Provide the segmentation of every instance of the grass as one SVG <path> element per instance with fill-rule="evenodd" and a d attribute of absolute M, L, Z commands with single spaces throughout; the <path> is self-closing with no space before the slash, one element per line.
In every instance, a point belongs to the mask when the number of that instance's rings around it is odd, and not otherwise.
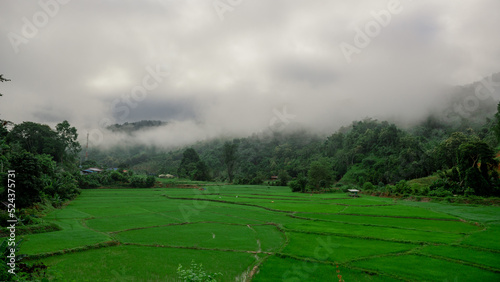
<path fill-rule="evenodd" d="M 390 227 L 428 231 L 434 231 L 456 233 L 466 233 L 481 230 L 482 227 L 464 222 L 456 221 L 428 220 L 405 218 L 379 217 L 336 214 L 327 214 L 305 213 L 297 213 L 296 216 L 327 221 L 364 225 Z"/>
<path fill-rule="evenodd" d="M 498 273 L 500 242 L 499 207 L 477 207 L 436 203 L 410 202 L 367 196 L 351 198 L 342 193 L 316 194 L 291 193 L 288 187 L 218 185 L 211 183 L 176 182 L 164 179 L 161 184 L 179 185 L 183 188 L 121 189 L 105 189 L 83 190 L 81 195 L 62 209 L 49 212 L 43 219 L 45 224 L 57 224 L 62 230 L 38 234 L 18 235 L 24 239 L 20 253 L 30 254 L 33 260 L 42 261 L 50 267 L 50 277 L 71 281 L 175 281 L 179 263 L 188 268 L 192 259 L 202 264 L 207 272 L 223 272 L 222 281 L 235 281 L 253 275 L 254 281 L 330 281 L 340 275 L 346 281 L 432 280 L 461 279 L 492 281 L 499 280 Z M 259 272 L 251 272 L 256 265 Z"/>
<path fill-rule="evenodd" d="M 327 260 L 333 262 L 345 262 L 362 257 L 366 257 L 389 253 L 397 253 L 410 250 L 418 246 L 416 245 L 374 240 L 369 240 L 345 237 L 337 236 L 331 236 L 290 232 L 288 235 L 290 242 L 282 252 L 292 256 L 297 256 L 305 258 L 314 258 L 318 260 Z"/>
<path fill-rule="evenodd" d="M 343 235 L 345 236 L 372 239 L 389 240 L 399 242 L 412 242 L 417 243 L 421 242 L 436 243 L 453 243 L 464 238 L 465 235 L 441 232 L 431 232 L 415 230 L 409 230 L 385 227 L 354 225 L 341 223 L 313 221 L 309 221 L 307 222 L 293 223 L 283 225 L 288 229 L 292 231 L 300 231 L 321 234 Z"/>
<path fill-rule="evenodd" d="M 368 260 L 361 261 L 356 263 L 356 267 L 378 272 L 408 280 L 421 281 L 499 281 L 500 274 L 461 264 L 433 258 L 414 255 L 402 255 L 400 256 L 394 256 L 380 257 Z"/>
<path fill-rule="evenodd" d="M 500 234 L 500 227 L 499 223 L 494 225 L 489 225 L 486 230 L 479 232 L 473 234 L 467 237 L 461 244 L 485 248 L 490 249 L 500 250 L 500 240 L 499 242 Z"/>
<path fill-rule="evenodd" d="M 168 213 L 145 213 L 141 214 L 132 214 L 125 217 L 123 216 L 118 216 L 104 217 L 91 219 L 86 222 L 86 225 L 90 228 L 104 232 L 110 232 L 143 227 L 164 225 L 169 224 L 175 223 L 179 223 L 183 220 L 168 215 Z"/>
<path fill-rule="evenodd" d="M 500 253 L 496 253 L 468 248 L 462 248 L 455 246 L 427 246 L 419 251 L 424 254 L 425 254 L 454 259 L 467 262 L 474 264 L 479 264 L 490 267 L 495 268 L 500 272 Z"/>
<path fill-rule="evenodd" d="M 256 238 L 256 231 L 249 226 L 245 225 L 238 225 L 214 223 L 192 223 L 194 224 L 175 225 L 126 231 L 118 233 L 114 236 L 121 242 L 148 245 L 156 245 L 199 248 L 222 249 L 254 251 L 258 251 L 259 247 Z M 279 242 L 280 235 L 275 226 L 264 226 L 260 228 L 268 237 L 264 236 L 258 236 L 266 243 L 266 247 L 277 249 L 279 245 L 273 246 L 271 242 Z"/>
<path fill-rule="evenodd" d="M 435 212 L 448 214 L 449 215 L 471 221 L 483 223 L 500 223 L 499 211 L 499 207 L 493 206 L 480 206 L 457 204 L 447 204 L 424 202 L 401 201 L 397 203 L 405 206 L 409 206 L 427 209 Z"/>
<path fill-rule="evenodd" d="M 266 261 L 264 265 L 260 268 L 260 272 L 256 275 L 253 281 L 259 282 L 260 281 L 338 281 L 337 275 L 342 275 L 342 279 L 346 281 L 381 281 L 388 282 L 397 280 L 390 277 L 379 275 L 371 275 L 364 272 L 340 266 L 339 269 L 335 265 L 304 261 L 286 257 L 284 258 L 273 256 Z"/>
<path fill-rule="evenodd" d="M 380 216 L 407 217 L 414 218 L 423 218 L 446 219 L 457 219 L 457 217 L 443 213 L 437 212 L 419 207 L 406 206 L 400 205 L 394 205 L 390 206 L 380 206 L 375 208 L 371 207 L 348 206 L 347 208 L 342 211 L 342 213 L 347 214 L 369 215 Z"/>
<path fill-rule="evenodd" d="M 81 247 L 111 240 L 110 236 L 105 234 L 94 232 L 84 227 L 78 220 L 72 219 L 57 220 L 56 222 L 63 230 L 53 232 L 34 234 L 24 236 L 24 241 L 22 244 L 22 252 L 26 254 L 35 254 L 51 252 L 79 247 Z"/>
<path fill-rule="evenodd" d="M 44 263 L 51 266 L 51 271 L 64 277 L 63 281 L 178 281 L 176 271 L 179 263 L 188 268 L 192 260 L 199 264 L 203 264 L 204 269 L 210 272 L 222 272 L 223 281 L 233 281 L 244 273 L 249 265 L 256 261 L 253 255 L 245 253 L 166 248 L 161 248 L 137 246 L 126 246 L 122 245 L 83 252 L 66 254 L 62 256 L 54 256 L 43 259 Z"/>

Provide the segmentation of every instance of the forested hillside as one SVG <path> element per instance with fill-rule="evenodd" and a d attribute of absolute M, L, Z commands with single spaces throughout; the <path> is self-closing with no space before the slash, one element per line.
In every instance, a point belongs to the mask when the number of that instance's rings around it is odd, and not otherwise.
<path fill-rule="evenodd" d="M 460 145 L 472 142 L 478 142 L 493 150 L 498 144 L 494 129 L 498 124 L 498 120 L 491 116 L 480 126 L 466 126 L 462 124 L 447 124 L 430 115 L 425 121 L 414 127 L 403 129 L 392 123 L 370 119 L 354 122 L 327 137 L 323 137 L 304 130 L 297 130 L 293 132 L 272 132 L 229 140 L 219 139 L 196 143 L 191 146 L 163 153 L 154 147 L 140 146 L 125 148 L 115 148 L 108 151 L 90 150 L 90 156 L 100 164 L 111 167 L 125 167 L 148 173 L 163 174 L 172 174 L 186 177 L 190 175 L 179 171 L 185 150 L 191 147 L 207 167 L 207 178 L 219 181 L 228 181 L 227 167 L 224 158 L 224 146 L 231 143 L 235 148 L 234 183 L 258 184 L 268 180 L 274 175 L 293 178 L 307 176 L 312 162 L 321 160 L 331 171 L 332 180 L 361 185 L 368 181 L 376 185 L 394 184 L 400 181 L 428 176 L 440 170 L 448 170 L 456 166 Z"/>

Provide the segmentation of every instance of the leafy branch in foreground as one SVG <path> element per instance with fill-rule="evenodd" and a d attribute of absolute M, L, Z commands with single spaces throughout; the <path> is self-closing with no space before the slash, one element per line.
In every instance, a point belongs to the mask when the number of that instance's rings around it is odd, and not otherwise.
<path fill-rule="evenodd" d="M 195 281 L 212 282 L 216 282 L 217 280 L 215 279 L 219 276 L 222 276 L 222 273 L 217 273 L 207 274 L 203 269 L 203 268 L 202 264 L 196 264 L 192 259 L 191 266 L 189 269 L 184 270 L 182 265 L 180 263 L 177 272 L 177 273 L 179 277 L 182 281 L 188 282 Z"/>

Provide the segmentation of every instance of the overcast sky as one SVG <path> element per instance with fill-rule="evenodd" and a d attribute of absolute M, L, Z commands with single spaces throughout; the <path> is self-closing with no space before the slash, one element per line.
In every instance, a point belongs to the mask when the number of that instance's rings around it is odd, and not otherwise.
<path fill-rule="evenodd" d="M 170 121 L 169 129 L 139 138 L 175 144 L 230 133 L 244 135 L 272 126 L 287 126 L 290 122 L 330 132 L 357 119 L 368 117 L 395 117 L 402 120 L 413 120 L 424 116 L 443 86 L 468 84 L 500 70 L 500 0 L 449 1 L 421 0 L 382 1 L 228 0 L 114 0 L 84 1 L 52 0 L 30 1 L 2 1 L 0 9 L 0 72 L 13 81 L 0 84 L 0 118 L 15 122 L 32 121 L 53 125 L 64 120 L 77 127 L 82 137 L 89 131 L 98 136 L 99 128 L 107 124 L 128 122 L 146 119 Z M 105 135 L 94 139 L 105 140 Z"/>

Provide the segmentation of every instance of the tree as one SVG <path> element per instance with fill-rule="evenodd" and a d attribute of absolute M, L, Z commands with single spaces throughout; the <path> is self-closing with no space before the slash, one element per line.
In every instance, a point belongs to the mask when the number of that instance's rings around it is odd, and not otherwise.
<path fill-rule="evenodd" d="M 493 125 L 493 130 L 498 141 L 499 143 L 500 141 L 500 101 L 497 106 L 497 112 L 495 115 L 495 119 Z"/>
<path fill-rule="evenodd" d="M 8 141 L 10 142 L 19 144 L 23 149 L 34 154 L 48 154 L 61 163 L 65 161 L 68 163 L 74 161 L 81 147 L 77 140 L 78 135 L 75 127 L 71 127 L 67 121 L 57 124 L 56 131 L 52 130 L 48 125 L 41 124 L 33 122 L 24 122 L 15 126 L 10 132 L 7 137 Z"/>
<path fill-rule="evenodd" d="M 297 179 L 289 182 L 289 187 L 291 188 L 292 192 L 299 192 L 299 191 L 304 193 L 306 190 L 306 189 L 308 182 L 307 178 L 303 175 L 301 174 L 297 176 Z"/>
<path fill-rule="evenodd" d="M 308 181 L 310 186 L 314 189 L 325 188 L 331 185 L 333 180 L 331 165 L 328 159 L 322 158 L 321 160 L 315 161 L 311 163 L 310 168 L 308 172 Z"/>
<path fill-rule="evenodd" d="M 15 170 L 16 198 L 16 208 L 21 208 L 28 207 L 35 203 L 40 201 L 44 185 L 42 178 L 42 175 L 54 176 L 54 172 L 55 164 L 48 155 L 35 155 L 24 150 L 19 152 L 15 152 L 11 155 L 9 160 L 10 164 L 10 170 Z M 6 199 L 8 195 L 2 195 L 2 198 Z M 6 188 L 3 194 L 6 194 L 7 190 Z M 5 182 L 3 187 L 7 187 Z"/>
<path fill-rule="evenodd" d="M 494 159 L 495 157 L 494 151 L 483 141 L 472 141 L 467 143 L 460 145 L 457 157 L 458 163 L 457 167 L 459 176 L 461 181 L 461 186 L 467 189 L 473 189 L 475 194 L 481 196 L 490 196 L 498 193 L 499 184 L 498 175 L 496 169 L 498 166 L 498 161 Z"/>
<path fill-rule="evenodd" d="M 71 127 L 67 120 L 64 121 L 56 125 L 56 130 L 58 139 L 61 143 L 61 146 L 58 148 L 62 151 L 58 152 L 61 164 L 65 160 L 69 162 L 74 161 L 77 155 L 81 150 L 81 144 L 77 141 L 78 135 L 77 131 L 75 127 Z"/>
<path fill-rule="evenodd" d="M 189 148 L 184 151 L 182 160 L 180 165 L 178 169 L 178 175 L 181 177 L 186 177 L 192 180 L 203 181 L 210 180 L 210 177 L 208 167 L 200 158 L 197 152 L 193 148 Z"/>
<path fill-rule="evenodd" d="M 58 159 L 58 153 L 61 149 L 62 144 L 58 141 L 57 134 L 47 125 L 40 124 L 33 122 L 23 122 L 23 123 L 15 125 L 9 133 L 7 137 L 7 142 L 16 143 L 20 145 L 22 149 L 34 154 L 48 154 L 52 156 L 56 159 Z"/>
<path fill-rule="evenodd" d="M 463 144 L 473 140 L 477 140 L 478 139 L 475 135 L 469 136 L 462 132 L 453 132 L 451 136 L 439 144 L 437 151 L 437 155 L 441 161 L 443 166 L 450 168 L 457 165 L 457 154 L 460 146 Z"/>
<path fill-rule="evenodd" d="M 223 160 L 227 168 L 228 178 L 229 176 L 229 182 L 232 183 L 233 179 L 233 175 L 234 169 L 237 159 L 237 154 L 238 144 L 234 143 L 226 142 L 223 147 Z"/>
<path fill-rule="evenodd" d="M 194 173 L 193 174 L 193 180 L 202 181 L 207 181 L 211 180 L 209 169 L 205 162 L 200 160 L 197 164 L 196 162 L 196 169 Z"/>
<path fill-rule="evenodd" d="M 290 177 L 288 173 L 284 170 L 282 170 L 278 175 L 278 182 L 280 186 L 287 186 L 288 182 L 290 179 Z"/>

